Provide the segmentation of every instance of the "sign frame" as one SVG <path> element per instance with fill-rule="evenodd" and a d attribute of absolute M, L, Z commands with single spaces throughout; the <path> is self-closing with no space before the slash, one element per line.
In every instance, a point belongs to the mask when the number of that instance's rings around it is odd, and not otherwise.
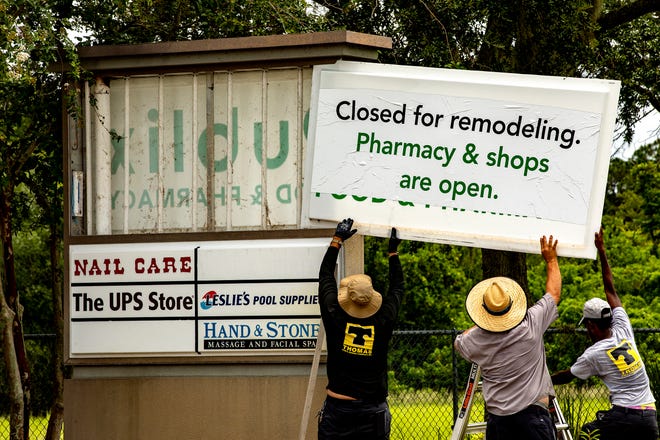
<path fill-rule="evenodd" d="M 304 227 L 330 227 L 345 217 L 353 218 L 362 234 L 387 237 L 392 226 L 396 226 L 405 239 L 539 254 L 539 237 L 552 235 L 559 240 L 558 255 L 596 259 L 593 235 L 600 227 L 620 85 L 619 81 L 485 72 L 340 61 L 331 65 L 314 66 L 308 145 L 304 176 L 303 209 Z M 477 137 L 483 133 L 456 134 L 459 120 L 451 134 L 447 125 L 452 113 L 442 114 L 446 117 L 429 136 L 426 127 L 414 127 L 412 122 L 420 103 L 429 107 L 438 102 L 445 104 L 449 110 L 470 109 L 470 105 L 500 105 L 503 113 L 514 107 L 521 112 L 547 112 L 575 129 L 576 144 L 583 141 L 572 156 L 565 153 L 570 147 L 553 145 L 556 152 L 548 153 L 551 170 L 570 167 L 570 171 L 561 170 L 559 176 L 581 181 L 575 189 L 554 198 L 560 202 L 544 203 L 540 197 L 527 212 L 515 212 L 510 205 L 530 203 L 528 199 L 510 202 L 502 209 L 492 209 L 499 201 L 480 209 L 455 203 L 438 204 L 436 200 L 426 201 L 423 194 L 413 201 L 406 200 L 398 190 L 386 186 L 393 181 L 391 172 L 411 158 L 383 158 L 373 151 L 360 151 L 370 145 L 366 133 L 372 137 L 381 130 L 393 134 L 399 109 L 397 131 L 416 134 L 426 140 L 434 136 L 438 137 L 437 145 L 453 145 L 440 142 L 444 139 L 464 140 L 455 155 L 465 154 L 473 139 L 492 140 L 495 135 Z M 547 150 L 549 139 L 525 139 L 519 134 L 520 144 Z M 525 176 L 521 184 L 535 185 L 541 179 L 524 168 Z M 580 206 L 581 212 L 571 218 L 571 212 L 562 212 L 564 202 L 568 206 Z M 372 105 L 374 101 L 392 104 L 386 113 Z M 548 186 L 562 183 L 549 173 L 545 182 Z M 513 195 L 525 188 L 516 183 L 509 183 Z M 362 120 L 359 116 L 361 98 L 366 100 Z M 547 211 L 541 215 L 528 215 L 539 207 Z M 593 166 L 576 161 L 575 158 L 593 160 Z M 543 120 L 540 115 L 538 124 L 552 123 L 553 119 Z M 558 154 L 565 154 L 563 161 L 555 160 Z M 570 205 L 569 198 L 577 199 L 577 205 Z M 586 136 L 578 139 L 578 129 Z M 341 115 L 339 102 L 344 102 Z"/>
<path fill-rule="evenodd" d="M 103 358 L 150 358 L 235 359 L 240 356 L 252 359 L 279 356 L 308 356 L 313 355 L 321 321 L 318 303 L 318 270 L 328 246 L 327 236 L 306 238 L 278 238 L 243 240 L 84 244 L 70 244 L 69 249 L 68 298 L 67 309 L 69 341 L 66 355 L 70 361 Z M 338 273 L 343 273 L 343 252 L 338 261 Z M 305 334 L 282 333 L 294 328 Z M 256 328 L 261 328 L 260 337 L 256 337 Z"/>

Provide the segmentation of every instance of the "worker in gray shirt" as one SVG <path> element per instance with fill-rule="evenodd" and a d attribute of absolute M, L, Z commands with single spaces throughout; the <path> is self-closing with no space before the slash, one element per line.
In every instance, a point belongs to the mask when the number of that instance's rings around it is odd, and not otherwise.
<path fill-rule="evenodd" d="M 556 429 L 548 409 L 554 390 L 547 367 L 543 337 L 545 331 L 558 316 L 557 305 L 560 301 L 561 279 L 556 250 L 557 242 L 551 234 L 548 239 L 544 236 L 540 238 L 541 253 L 546 263 L 546 294 L 528 310 L 525 292 L 514 280 L 504 277 L 495 277 L 482 281 L 473 287 L 466 300 L 467 312 L 476 325 L 459 335 L 455 342 L 456 349 L 467 360 L 477 364 L 481 368 L 483 394 L 487 411 L 486 439 L 491 440 L 556 440 Z"/>

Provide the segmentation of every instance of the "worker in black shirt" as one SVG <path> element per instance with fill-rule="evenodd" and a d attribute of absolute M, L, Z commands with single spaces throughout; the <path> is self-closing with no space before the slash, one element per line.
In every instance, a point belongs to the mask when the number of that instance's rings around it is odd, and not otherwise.
<path fill-rule="evenodd" d="M 389 294 L 384 297 L 373 288 L 371 278 L 364 274 L 351 275 L 342 279 L 338 289 L 334 271 L 339 251 L 343 242 L 356 233 L 357 229 L 352 229 L 353 220 L 349 218 L 339 223 L 321 265 L 319 277 L 319 303 L 327 341 L 327 368 L 328 384 L 326 388 L 327 396 L 319 415 L 318 440 L 342 439 L 369 440 L 389 440 L 391 416 L 386 399 L 388 394 L 387 371 L 387 360 L 388 348 L 402 299 L 404 286 L 402 270 L 397 251 L 400 240 L 397 236 L 396 229 L 392 228 L 388 246 L 389 264 Z"/>

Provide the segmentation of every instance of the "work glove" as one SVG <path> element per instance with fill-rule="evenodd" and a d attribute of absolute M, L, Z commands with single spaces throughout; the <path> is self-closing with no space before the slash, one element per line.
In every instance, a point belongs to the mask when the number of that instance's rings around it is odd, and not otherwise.
<path fill-rule="evenodd" d="M 388 247 L 388 253 L 394 253 L 398 252 L 398 247 L 401 242 L 401 239 L 397 237 L 397 233 L 396 228 L 392 227 Z"/>
<path fill-rule="evenodd" d="M 334 236 L 341 238 L 344 241 L 348 239 L 356 233 L 358 229 L 351 229 L 353 224 L 353 219 L 347 218 L 338 223 Z"/>

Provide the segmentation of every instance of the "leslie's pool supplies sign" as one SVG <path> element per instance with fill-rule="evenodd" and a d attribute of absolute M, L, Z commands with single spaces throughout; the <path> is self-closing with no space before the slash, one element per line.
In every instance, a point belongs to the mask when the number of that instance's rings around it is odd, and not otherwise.
<path fill-rule="evenodd" d="M 398 226 L 405 238 L 525 252 L 538 252 L 539 236 L 552 234 L 561 241 L 562 255 L 594 258 L 593 234 L 600 224 L 619 89 L 617 81 L 508 74 L 347 62 L 314 67 L 310 121 L 310 154 L 306 171 L 307 191 L 306 209 L 312 221 L 336 221 L 351 215 L 359 224 L 363 233 L 385 236 L 391 226 Z"/>

